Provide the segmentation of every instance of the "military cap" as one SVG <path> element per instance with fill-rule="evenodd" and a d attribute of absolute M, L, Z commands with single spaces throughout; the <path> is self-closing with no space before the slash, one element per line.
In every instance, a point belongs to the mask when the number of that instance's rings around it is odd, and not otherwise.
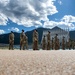
<path fill-rule="evenodd" d="M 13 33 L 13 31 L 10 32 Z"/>
<path fill-rule="evenodd" d="M 22 31 L 24 32 L 23 28 Z"/>

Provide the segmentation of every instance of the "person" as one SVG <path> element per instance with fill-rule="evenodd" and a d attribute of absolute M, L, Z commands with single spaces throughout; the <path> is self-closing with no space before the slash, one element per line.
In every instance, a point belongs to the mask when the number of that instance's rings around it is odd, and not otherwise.
<path fill-rule="evenodd" d="M 45 34 L 42 41 L 42 49 L 45 50 L 46 50 L 46 41 Z"/>
<path fill-rule="evenodd" d="M 71 41 L 69 37 L 68 46 L 69 51 L 71 48 Z"/>
<path fill-rule="evenodd" d="M 54 38 L 52 36 L 52 51 L 54 48 Z"/>
<path fill-rule="evenodd" d="M 50 31 L 48 31 L 47 38 L 47 50 L 50 50 L 51 46 L 50 45 Z"/>
<path fill-rule="evenodd" d="M 35 29 L 33 33 L 33 50 L 38 50 L 38 33 L 36 29 Z"/>
<path fill-rule="evenodd" d="M 11 33 L 9 35 L 9 50 L 12 49 L 13 51 L 14 47 L 13 49 L 14 41 L 14 34 L 12 30 Z"/>
<path fill-rule="evenodd" d="M 57 38 L 58 34 L 56 34 L 55 37 L 55 50 L 58 50 L 58 43 L 59 45 L 58 40 L 58 36 Z"/>
<path fill-rule="evenodd" d="M 28 38 L 25 34 L 24 46 L 24 50 L 25 48 L 25 46 L 28 51 Z"/>
<path fill-rule="evenodd" d="M 25 34 L 23 29 L 20 35 L 20 50 L 23 49 L 24 50 L 25 38 Z"/>
<path fill-rule="evenodd" d="M 66 46 L 65 44 L 67 50 L 68 48 L 68 41 L 66 39 Z"/>
<path fill-rule="evenodd" d="M 59 37 L 57 43 L 58 41 L 58 49 L 59 51 L 60 47 Z"/>
<path fill-rule="evenodd" d="M 62 44 L 62 49 L 65 50 L 65 37 L 63 35 Z"/>
<path fill-rule="evenodd" d="M 74 51 L 75 42 L 73 40 L 72 43 L 72 48 Z"/>

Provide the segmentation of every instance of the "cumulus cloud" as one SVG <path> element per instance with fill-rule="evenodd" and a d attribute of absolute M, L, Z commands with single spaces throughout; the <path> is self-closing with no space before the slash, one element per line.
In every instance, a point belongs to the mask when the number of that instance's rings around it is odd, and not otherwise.
<path fill-rule="evenodd" d="M 19 32 L 19 29 L 15 27 L 13 27 L 7 30 L 12 31 Z"/>
<path fill-rule="evenodd" d="M 69 26 L 70 30 L 75 29 L 75 24 L 74 26 L 75 20 L 75 16 L 69 15 L 65 15 L 59 22 L 53 21 L 47 21 L 45 22 L 43 27 L 48 28 L 52 28 L 56 26 L 58 26 L 64 28 L 68 28 Z"/>
<path fill-rule="evenodd" d="M 54 5 L 54 1 L 56 0 L 0 0 L 0 13 L 4 15 L 5 19 L 3 20 L 3 24 L 6 24 L 8 20 L 9 19 L 15 23 L 17 23 L 19 25 L 23 25 L 27 27 L 34 26 L 32 25 L 38 26 L 42 26 L 41 20 L 45 21 L 49 21 L 48 20 L 47 16 L 50 15 L 52 15 L 58 12 L 55 6 Z M 2 20 L 1 17 L 0 20 Z"/>
<path fill-rule="evenodd" d="M 69 15 L 65 15 L 62 19 L 62 21 L 66 21 L 64 22 L 69 23 L 75 22 L 75 16 Z"/>
<path fill-rule="evenodd" d="M 0 13 L 0 25 L 6 25 L 8 20 L 8 19 L 4 14 Z"/>
<path fill-rule="evenodd" d="M 0 34 L 4 34 L 6 32 L 4 30 L 0 29 Z"/>

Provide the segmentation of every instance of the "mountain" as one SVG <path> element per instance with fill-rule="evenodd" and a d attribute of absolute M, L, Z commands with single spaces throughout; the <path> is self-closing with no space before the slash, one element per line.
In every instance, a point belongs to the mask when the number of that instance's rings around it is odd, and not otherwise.
<path fill-rule="evenodd" d="M 8 34 L 4 34 L 0 35 L 0 43 L 8 44 L 9 42 L 9 32 Z M 43 31 L 45 31 L 50 30 L 50 29 L 44 28 L 37 28 L 37 30 L 39 34 L 39 44 L 41 42 Z M 31 45 L 32 42 L 32 40 L 33 32 L 34 30 L 26 32 L 26 34 L 28 37 L 28 41 Z M 18 44 L 20 43 L 20 33 L 18 33 L 14 32 L 15 38 L 15 42 L 13 43 Z M 71 40 L 75 40 L 75 31 L 70 31 L 70 38 Z M 62 29 L 58 27 L 54 27 L 53 29 L 52 27 L 52 31 L 53 30 Z"/>
<path fill-rule="evenodd" d="M 56 26 L 55 27 L 50 30 L 62 30 L 62 29 Z"/>
<path fill-rule="evenodd" d="M 9 32 L 8 34 L 4 34 L 0 35 L 0 43 L 8 44 L 9 42 Z M 19 39 L 20 39 L 19 35 L 20 37 L 20 33 L 18 33 L 14 32 L 15 38 L 16 41 L 13 43 L 18 44 L 20 43 Z"/>
<path fill-rule="evenodd" d="M 75 40 L 75 31 L 71 31 L 69 32 L 70 38 L 71 40 Z"/>

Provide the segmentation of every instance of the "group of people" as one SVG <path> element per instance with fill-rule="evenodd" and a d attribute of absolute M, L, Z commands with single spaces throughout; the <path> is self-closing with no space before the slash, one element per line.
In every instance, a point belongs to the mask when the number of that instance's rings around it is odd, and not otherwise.
<path fill-rule="evenodd" d="M 75 42 L 70 40 L 70 39 L 69 37 L 68 41 L 66 41 L 64 36 L 63 35 L 61 43 L 58 37 L 58 34 L 55 34 L 55 38 L 54 36 L 51 40 L 50 37 L 50 33 L 49 30 L 47 35 L 44 35 L 43 39 L 42 40 L 42 49 L 45 50 L 51 50 L 49 49 L 54 50 L 64 49 L 63 50 L 67 49 L 71 50 L 69 49 L 75 49 Z"/>
<path fill-rule="evenodd" d="M 45 34 L 42 41 L 42 48 L 43 50 L 47 49 L 48 50 L 53 49 L 58 50 L 60 45 L 59 44 L 59 40 L 57 36 L 59 35 L 57 34 L 56 33 L 55 38 L 52 38 L 52 41 L 50 38 L 50 31 L 48 31 L 48 33 L 45 37 Z M 46 38 L 46 37 L 47 37 L 48 38 Z M 47 39 L 47 42 L 46 40 Z"/>
<path fill-rule="evenodd" d="M 21 49 L 25 50 L 25 46 L 27 50 L 28 48 L 28 38 L 25 33 L 23 29 L 20 35 L 20 51 Z M 12 49 L 13 50 L 14 49 L 13 45 L 14 47 L 14 34 L 12 30 L 11 33 L 9 35 L 9 50 Z"/>
<path fill-rule="evenodd" d="M 58 38 L 58 34 L 56 34 L 54 38 L 51 39 L 50 36 L 51 38 L 50 33 L 50 31 L 48 31 L 47 35 L 43 35 L 45 36 L 43 37 L 41 45 L 42 45 L 42 49 L 45 50 L 55 49 L 56 50 L 60 49 L 60 43 Z M 25 33 L 23 29 L 20 35 L 20 50 L 23 50 L 28 49 L 28 38 Z M 39 40 L 39 36 L 37 30 L 35 29 L 33 33 L 33 50 L 38 50 L 39 49 L 38 46 Z M 12 30 L 11 33 L 9 35 L 9 50 L 12 49 L 13 51 L 14 47 L 13 49 L 14 41 L 14 34 Z M 66 49 L 64 48 L 70 49 L 70 41 L 69 41 L 65 43 L 65 38 L 63 35 L 61 46 L 64 51 Z"/>
<path fill-rule="evenodd" d="M 28 38 L 25 33 L 23 29 L 20 35 L 20 50 L 23 50 L 28 49 Z M 33 50 L 38 50 L 38 34 L 37 30 L 34 30 L 33 35 Z M 9 50 L 12 49 L 13 51 L 14 47 L 14 34 L 12 30 L 11 33 L 9 35 Z"/>

